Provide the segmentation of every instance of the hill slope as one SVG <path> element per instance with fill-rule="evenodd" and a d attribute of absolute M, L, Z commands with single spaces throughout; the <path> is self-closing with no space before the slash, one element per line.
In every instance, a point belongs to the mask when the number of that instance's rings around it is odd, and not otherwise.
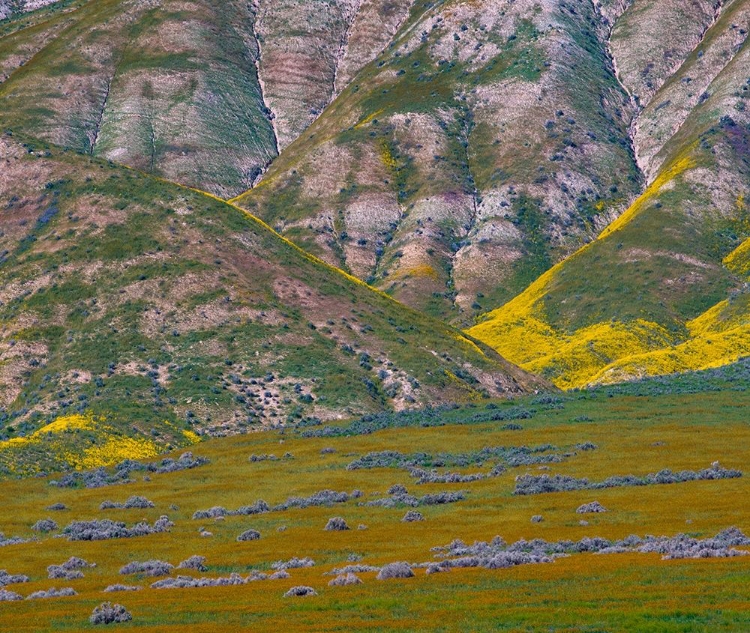
<path fill-rule="evenodd" d="M 104 157 L 227 197 L 247 189 L 279 151 L 301 133 L 325 107 L 347 78 L 375 56 L 407 15 L 409 3 L 394 4 L 380 0 L 365 3 L 285 0 L 226 1 L 206 0 L 147 2 L 136 0 L 54 3 L 40 25 L 34 15 L 17 24 L 16 32 L 0 40 L 0 106 L 7 117 L 26 132 L 78 151 Z"/>
<path fill-rule="evenodd" d="M 526 368 L 542 373 L 564 387 L 623 380 L 644 374 L 667 373 L 720 365 L 750 354 L 750 118 L 745 105 L 750 97 L 750 46 L 746 43 L 746 31 L 737 24 L 748 24 L 750 3 L 734 2 L 706 33 L 700 50 L 689 55 L 671 80 L 664 82 L 644 111 L 639 139 L 652 174 L 647 189 L 622 216 L 600 234 L 600 238 L 545 274 L 521 295 L 489 315 L 469 331 Z M 701 71 L 701 58 L 724 59 L 717 72 L 707 77 Z M 672 114 L 655 125 L 658 109 Z M 695 76 L 697 88 L 685 88 Z M 692 98 L 697 106 L 684 110 Z M 738 45 L 738 30 L 745 32 Z"/>
<path fill-rule="evenodd" d="M 6 135 L 0 140 L 0 205 L 3 215 L 0 247 L 0 414 L 2 439 L 29 435 L 43 427 L 30 443 L 40 451 L 40 468 L 47 461 L 43 452 L 68 438 L 96 454 L 98 425 L 149 442 L 151 452 L 168 443 L 184 444 L 195 437 L 189 430 L 216 434 L 313 417 L 326 419 L 353 413 L 521 392 L 540 383 L 449 327 L 413 311 L 302 252 L 243 211 L 221 201 L 105 162 Z M 101 460 L 111 462 L 122 456 L 102 454 Z"/>
<path fill-rule="evenodd" d="M 610 26 L 592 4 L 481 1 L 477 2 L 416 2 L 410 17 L 378 59 L 363 69 L 318 120 L 273 163 L 258 187 L 235 200 L 311 251 L 371 282 L 409 304 L 460 323 L 478 311 L 510 299 L 547 268 L 585 243 L 622 211 L 641 186 L 627 130 L 634 105 L 616 78 L 606 42 Z"/>

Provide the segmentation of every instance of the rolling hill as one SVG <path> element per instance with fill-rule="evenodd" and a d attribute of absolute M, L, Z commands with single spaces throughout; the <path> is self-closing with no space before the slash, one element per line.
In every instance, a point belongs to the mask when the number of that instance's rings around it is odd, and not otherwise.
<path fill-rule="evenodd" d="M 37 470 L 62 462 L 77 463 L 69 445 L 106 463 L 118 462 L 130 449 L 118 434 L 144 442 L 144 452 L 154 454 L 166 445 L 183 445 L 196 439 L 196 434 L 224 434 L 303 420 L 312 422 L 365 412 L 518 393 L 544 384 L 448 326 L 409 309 L 304 252 L 243 211 L 220 200 L 100 160 L 7 133 L 0 139 L 0 206 L 4 218 L 0 238 L 0 401 L 3 439 L 13 438 L 1 453 L 16 449 L 34 452 Z M 99 448 L 112 445 L 112 455 Z"/>

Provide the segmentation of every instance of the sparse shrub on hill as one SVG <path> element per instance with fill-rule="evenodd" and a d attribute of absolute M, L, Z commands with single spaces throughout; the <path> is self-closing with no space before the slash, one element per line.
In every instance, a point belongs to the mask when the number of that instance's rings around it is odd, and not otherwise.
<path fill-rule="evenodd" d="M 350 572 L 349 573 L 341 574 L 336 577 L 328 582 L 329 586 L 347 586 L 351 585 L 362 584 L 362 580 L 357 576 Z"/>
<path fill-rule="evenodd" d="M 381 568 L 376 578 L 379 580 L 383 580 L 405 578 L 411 578 L 415 575 L 408 563 L 404 562 L 396 562 L 387 564 Z"/>
<path fill-rule="evenodd" d="M 301 597 L 318 596 L 317 592 L 311 587 L 307 586 L 296 586 L 289 589 L 284 595 L 284 597 Z"/>
<path fill-rule="evenodd" d="M 140 586 L 128 585 L 118 584 L 114 584 L 106 587 L 102 592 L 125 592 L 138 591 L 142 589 Z"/>
<path fill-rule="evenodd" d="M 135 495 L 130 497 L 123 503 L 109 501 L 105 501 L 100 504 L 100 509 L 104 510 L 107 509 L 142 509 L 153 508 L 154 506 L 153 502 L 142 496 Z"/>
<path fill-rule="evenodd" d="M 424 521 L 424 517 L 420 512 L 412 510 L 408 510 L 402 519 L 402 522 L 415 522 Z"/>
<path fill-rule="evenodd" d="M 419 410 L 408 410 L 397 412 L 383 412 L 368 414 L 346 425 L 333 427 L 329 426 L 306 429 L 300 432 L 303 437 L 333 437 L 367 435 L 384 429 L 417 427 L 422 428 L 443 426 L 448 423 L 453 424 L 477 424 L 498 421 L 506 421 L 532 418 L 536 411 L 520 406 L 514 406 L 490 409 L 469 415 L 447 419 L 446 414 L 459 409 L 458 405 L 451 404 L 438 407 L 430 407 Z M 518 425 L 506 425 L 510 431 L 515 429 Z"/>
<path fill-rule="evenodd" d="M 90 622 L 94 625 L 120 623 L 126 622 L 132 620 L 132 616 L 122 605 L 105 602 L 95 608 L 90 618 Z"/>
<path fill-rule="evenodd" d="M 530 495 L 566 491 L 588 489 L 599 489 L 628 486 L 638 486 L 681 483 L 690 481 L 728 479 L 742 477 L 742 471 L 722 468 L 718 462 L 714 462 L 711 467 L 697 472 L 688 470 L 676 472 L 667 469 L 641 477 L 631 475 L 610 477 L 601 482 L 591 483 L 585 478 L 578 479 L 573 477 L 560 475 L 550 476 L 546 474 L 537 476 L 529 474 L 525 474 L 517 477 L 513 495 Z"/>
<path fill-rule="evenodd" d="M 200 578 L 194 578 L 187 576 L 178 576 L 175 578 L 166 578 L 151 584 L 151 588 L 158 589 L 171 589 L 224 586 L 233 586 L 246 584 L 249 580 L 236 573 L 232 573 L 229 577 L 208 578 L 204 577 Z"/>
<path fill-rule="evenodd" d="M 415 507 L 429 505 L 437 505 L 460 502 L 466 498 L 466 494 L 461 490 L 456 492 L 443 492 L 431 494 L 427 494 L 419 498 L 408 494 L 396 494 L 367 502 L 363 505 L 374 507 L 379 507 L 392 508 L 400 506 L 406 506 Z"/>
<path fill-rule="evenodd" d="M 144 472 L 156 474 L 162 474 L 195 468 L 207 464 L 208 460 L 202 457 L 195 457 L 192 452 L 185 452 L 176 460 L 169 458 L 165 458 L 157 462 L 151 462 L 145 463 L 134 460 L 125 460 L 114 467 L 114 472 L 109 472 L 103 467 L 87 471 L 67 473 L 58 480 L 50 480 L 49 485 L 62 488 L 76 488 L 80 487 L 96 488 L 133 482 L 130 475 L 134 472 Z"/>
<path fill-rule="evenodd" d="M 604 513 L 608 510 L 597 501 L 594 501 L 589 503 L 583 504 L 577 508 L 576 513 L 582 514 L 587 513 Z"/>
<path fill-rule="evenodd" d="M 142 562 L 133 561 L 127 564 L 120 569 L 119 573 L 123 575 L 138 574 L 143 574 L 147 576 L 155 577 L 169 575 L 175 567 L 169 563 L 158 560 L 150 560 Z"/>
<path fill-rule="evenodd" d="M 481 466 L 488 462 L 498 463 L 498 459 L 510 467 L 549 463 L 558 463 L 568 456 L 556 453 L 560 449 L 550 444 L 533 447 L 521 446 L 497 447 L 486 447 L 479 450 L 460 454 L 444 453 L 434 455 L 422 452 L 406 454 L 391 450 L 371 452 L 349 463 L 346 468 L 351 471 L 362 469 L 387 468 L 402 468 L 410 471 L 412 476 L 424 478 L 426 484 L 432 480 L 458 481 L 463 478 L 469 481 L 483 478 L 487 475 L 462 475 L 449 473 L 441 474 L 434 471 L 430 473 L 421 469 L 430 468 Z"/>
<path fill-rule="evenodd" d="M 436 573 L 446 572 L 450 571 L 450 566 L 447 566 L 441 563 L 429 563 L 425 569 L 425 574 L 430 575 Z"/>
<path fill-rule="evenodd" d="M 560 556 L 584 553 L 611 554 L 627 552 L 660 553 L 664 559 L 677 558 L 704 558 L 744 556 L 750 552 L 733 548 L 750 545 L 750 540 L 738 528 L 730 528 L 721 532 L 715 538 L 697 539 L 680 534 L 674 537 L 630 536 L 617 542 L 599 537 L 585 537 L 579 541 L 565 541 L 549 542 L 543 539 L 528 541 L 522 539 L 508 546 L 500 537 L 496 537 L 490 542 L 476 542 L 471 546 L 457 539 L 446 546 L 431 548 L 436 555 L 444 559 L 441 563 L 454 567 L 474 567 L 499 568 L 524 564 L 548 563 Z"/>
<path fill-rule="evenodd" d="M 174 524 L 163 514 L 152 526 L 144 522 L 137 523 L 131 528 L 126 527 L 125 523 L 112 521 L 108 519 L 87 521 L 74 521 L 63 529 L 62 534 L 72 541 L 103 540 L 141 536 L 168 531 Z"/>
<path fill-rule="evenodd" d="M 539 523 L 543 522 L 543 516 L 541 515 L 533 515 L 531 518 L 531 522 L 534 523 Z"/>
<path fill-rule="evenodd" d="M 268 454 L 258 455 L 252 454 L 247 460 L 251 462 L 274 461 L 279 461 L 279 459 L 276 455 L 272 454 Z"/>
<path fill-rule="evenodd" d="M 326 531 L 346 531 L 350 529 L 348 525 L 344 519 L 340 517 L 334 517 L 329 519 L 324 529 Z"/>
<path fill-rule="evenodd" d="M 451 472 L 440 473 L 435 470 L 429 471 L 417 468 L 410 469 L 410 475 L 416 479 L 416 484 L 441 483 L 468 483 L 484 479 L 488 476 L 483 473 L 477 473 L 463 474 Z"/>
<path fill-rule="evenodd" d="M 591 442 L 586 442 L 582 443 L 576 444 L 576 448 L 583 451 L 588 451 L 595 450 L 599 447 L 597 445 Z"/>
<path fill-rule="evenodd" d="M 55 588 L 51 588 L 47 591 L 39 590 L 27 596 L 26 600 L 37 599 L 42 599 L 64 597 L 68 597 L 78 595 L 74 589 L 70 588 L 65 588 L 59 589 Z"/>
<path fill-rule="evenodd" d="M 30 580 L 28 576 L 24 575 L 14 575 L 10 574 L 5 570 L 0 570 L 0 588 L 12 584 L 26 583 Z"/>
<path fill-rule="evenodd" d="M 236 510 L 228 510 L 221 506 L 216 506 L 207 510 L 201 510 L 194 512 L 192 519 L 218 518 L 227 516 L 250 515 L 271 512 L 281 512 L 293 508 L 304 508 L 316 506 L 328 506 L 345 502 L 362 497 L 362 491 L 355 490 L 350 493 L 327 490 L 321 490 L 307 497 L 290 497 L 284 502 L 272 507 L 262 500 L 258 500 L 252 505 L 240 507 Z"/>
<path fill-rule="evenodd" d="M 261 534 L 256 530 L 252 529 L 248 529 L 239 535 L 236 540 L 239 542 L 251 541 L 261 539 Z"/>
<path fill-rule="evenodd" d="M 275 570 L 303 568 L 311 567 L 315 566 L 315 561 L 309 558 L 301 558 L 294 557 L 286 561 L 276 561 L 271 564 L 271 568 Z"/>
<path fill-rule="evenodd" d="M 206 559 L 204 556 L 194 555 L 176 565 L 178 569 L 191 569 L 203 572 L 207 570 L 206 564 Z"/>
<path fill-rule="evenodd" d="M 51 519 L 47 518 L 48 519 L 42 519 L 38 521 L 33 525 L 31 529 L 38 532 L 47 533 L 58 530 L 58 526 L 56 522 Z"/>
<path fill-rule="evenodd" d="M 63 511 L 69 509 L 63 504 L 58 502 L 51 505 L 47 507 L 47 510 L 54 511 Z"/>
<path fill-rule="evenodd" d="M 28 539 L 24 539 L 20 537 L 14 537 L 6 538 L 4 534 L 0 531 L 0 547 L 11 545 L 20 544 L 28 542 Z"/>
<path fill-rule="evenodd" d="M 0 602 L 11 601 L 16 601 L 23 600 L 23 597 L 19 594 L 15 592 L 7 590 L 3 588 L 0 588 Z"/>
<path fill-rule="evenodd" d="M 77 569 L 71 570 L 67 570 L 58 565 L 51 565 L 47 567 L 48 578 L 53 579 L 60 579 L 71 580 L 83 578 L 84 576 L 83 572 Z"/>

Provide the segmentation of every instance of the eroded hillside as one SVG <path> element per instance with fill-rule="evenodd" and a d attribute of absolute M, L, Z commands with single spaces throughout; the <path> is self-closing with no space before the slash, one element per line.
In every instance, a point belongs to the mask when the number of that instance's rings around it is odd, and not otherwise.
<path fill-rule="evenodd" d="M 720 365 L 750 354 L 750 240 L 750 120 L 746 106 L 750 93 L 750 49 L 746 43 L 749 3 L 733 2 L 709 28 L 699 46 L 653 96 L 639 120 L 638 140 L 650 174 L 647 190 L 597 240 L 545 274 L 526 291 L 469 331 L 528 369 L 544 374 L 563 387 L 582 386 L 592 382 L 616 382 L 648 374 L 661 374 Z M 708 73 L 701 65 L 706 58 L 714 60 Z"/>
<path fill-rule="evenodd" d="M 258 187 L 236 200 L 307 249 L 383 289 L 404 302 L 456 321 L 466 320 L 479 310 L 508 300 L 549 267 L 590 239 L 625 208 L 641 186 L 627 130 L 635 106 L 616 78 L 607 47 L 608 23 L 593 4 L 486 1 L 476 2 L 415 3 L 411 17 L 381 56 L 363 70 L 313 125 L 275 161 Z"/>

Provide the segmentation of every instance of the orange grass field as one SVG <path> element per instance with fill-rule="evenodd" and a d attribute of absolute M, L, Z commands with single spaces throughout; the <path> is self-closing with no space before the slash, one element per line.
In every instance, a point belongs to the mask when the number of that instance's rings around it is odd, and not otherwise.
<path fill-rule="evenodd" d="M 157 632 L 274 631 L 651 631 L 750 631 L 750 558 L 663 560 L 659 554 L 575 554 L 548 563 L 501 569 L 464 569 L 430 575 L 417 568 L 415 578 L 379 581 L 373 572 L 359 574 L 362 585 L 330 587 L 327 572 L 357 554 L 362 564 L 379 565 L 394 561 L 423 562 L 436 559 L 430 549 L 459 538 L 468 543 L 500 536 L 510 543 L 521 538 L 567 539 L 686 534 L 703 538 L 735 525 L 750 534 L 750 392 L 737 390 L 682 395 L 636 396 L 573 393 L 562 397 L 563 408 L 540 407 L 532 419 L 521 420 L 522 430 L 502 430 L 503 422 L 385 430 L 354 437 L 304 438 L 290 429 L 213 440 L 194 446 L 193 453 L 210 458 L 210 463 L 192 470 L 160 475 L 133 474 L 136 483 L 95 489 L 57 489 L 44 478 L 3 481 L 0 529 L 7 537 L 38 538 L 36 542 L 0 547 L 0 569 L 30 576 L 31 582 L 6 587 L 23 595 L 52 587 L 74 587 L 75 597 L 0 603 L 0 632 L 98 630 L 87 621 L 94 607 L 107 599 L 125 606 L 134 619 L 113 629 Z M 416 484 L 405 469 L 345 470 L 350 461 L 371 451 L 462 453 L 488 446 L 535 446 L 548 443 L 575 454 L 541 472 L 539 465 L 510 468 L 499 477 L 468 483 Z M 645 475 L 665 468 L 701 470 L 714 462 L 746 472 L 742 478 L 513 497 L 514 477 L 525 472 L 573 475 L 599 481 L 613 475 Z M 315 567 L 288 570 L 292 577 L 225 587 L 152 590 L 153 578 L 119 575 L 119 568 L 130 561 L 162 560 L 175 564 L 192 555 L 206 556 L 208 571 L 173 570 L 173 575 L 216 576 L 270 569 L 272 561 L 311 556 Z M 36 521 L 50 516 L 62 527 L 74 520 L 109 518 L 132 524 L 144 518 L 151 523 L 163 513 L 176 523 L 170 532 L 119 540 L 76 542 L 30 531 Z M 193 521 L 193 512 L 219 505 L 232 509 L 263 499 L 273 506 L 293 495 L 306 496 L 323 489 L 342 491 L 363 490 L 363 497 L 339 505 Z M 402 523 L 406 509 L 360 506 L 400 482 L 414 495 L 455 489 L 468 492 L 465 501 L 418 508 L 426 521 Z M 79 580 L 48 580 L 46 566 L 64 562 L 72 555 L 97 563 Z M 99 510 L 102 500 L 123 501 L 131 495 L 144 495 L 156 508 L 129 510 Z M 294 585 L 312 585 L 318 596 L 286 599 L 283 594 Z M 596 499 L 610 511 L 600 514 L 576 515 L 577 506 Z M 323 531 L 328 518 L 342 516 L 352 529 L 344 532 Z M 141 592 L 102 593 L 113 583 L 142 585 Z M 250 463 L 249 455 L 288 453 L 294 458 Z M 250 527 L 262 533 L 259 541 L 237 542 L 236 536 Z M 488 464 L 450 471 L 487 472 Z M 583 452 L 574 446 L 591 441 L 599 448 Z M 46 507 L 60 501 L 69 509 L 49 512 Z M 543 522 L 531 523 L 532 515 L 543 515 Z M 337 452 L 320 454 L 325 446 Z M 200 536 L 203 527 L 214 536 Z"/>

